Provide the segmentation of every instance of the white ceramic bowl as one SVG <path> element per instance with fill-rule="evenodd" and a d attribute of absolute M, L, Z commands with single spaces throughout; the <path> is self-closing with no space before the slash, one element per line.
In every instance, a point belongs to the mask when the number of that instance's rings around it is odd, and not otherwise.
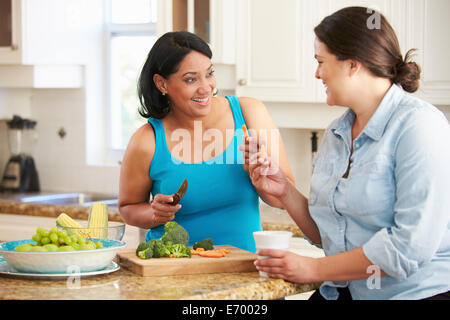
<path fill-rule="evenodd" d="M 22 244 L 29 243 L 36 243 L 32 240 L 20 240 L 0 243 L 0 253 L 9 265 L 18 271 L 29 273 L 73 273 L 94 271 L 103 269 L 107 267 L 115 256 L 118 249 L 123 248 L 126 244 L 125 242 L 111 239 L 91 239 L 103 243 L 104 248 L 91 250 L 62 251 L 50 252 L 30 252 L 14 251 L 15 247 Z"/>

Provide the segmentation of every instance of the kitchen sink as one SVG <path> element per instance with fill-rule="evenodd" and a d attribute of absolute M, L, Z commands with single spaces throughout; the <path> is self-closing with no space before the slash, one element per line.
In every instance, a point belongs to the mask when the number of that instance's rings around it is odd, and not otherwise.
<path fill-rule="evenodd" d="M 109 206 L 118 206 L 118 201 L 117 196 L 113 195 L 91 193 L 77 192 L 73 193 L 61 193 L 39 194 L 34 194 L 18 195 L 10 197 L 9 196 L 9 200 L 19 201 L 25 203 L 53 204 L 56 205 L 68 205 L 89 206 L 95 202 L 101 202 L 106 204 Z"/>

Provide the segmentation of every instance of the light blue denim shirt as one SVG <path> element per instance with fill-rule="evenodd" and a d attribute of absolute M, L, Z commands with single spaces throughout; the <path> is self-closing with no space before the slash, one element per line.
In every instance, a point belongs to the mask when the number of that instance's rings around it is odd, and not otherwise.
<path fill-rule="evenodd" d="M 444 115 L 433 106 L 406 93 L 397 85 L 393 85 L 360 135 L 352 142 L 351 131 L 356 114 L 350 109 L 340 118 L 334 121 L 326 131 L 314 164 L 309 201 L 310 212 L 320 231 L 322 241 L 321 245 L 327 256 L 362 247 L 366 256 L 374 265 L 389 275 L 384 277 L 376 277 L 377 269 L 368 269 L 368 279 L 344 282 L 324 282 L 319 290 L 326 299 L 335 299 L 339 296 L 336 287 L 348 287 L 354 299 L 421 299 L 450 290 L 450 126 Z M 343 178 L 350 159 L 351 163 L 348 179 Z M 352 144 L 354 151 L 350 158 Z"/>

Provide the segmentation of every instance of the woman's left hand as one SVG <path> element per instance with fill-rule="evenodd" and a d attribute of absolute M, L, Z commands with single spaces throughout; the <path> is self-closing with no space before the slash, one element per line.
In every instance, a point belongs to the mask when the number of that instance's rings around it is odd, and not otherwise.
<path fill-rule="evenodd" d="M 291 252 L 283 250 L 269 249 L 258 249 L 257 254 L 261 256 L 269 256 L 265 259 L 256 259 L 255 264 L 257 270 L 265 272 L 270 278 L 278 278 L 297 283 L 311 283 L 318 282 L 318 259 L 314 258 L 301 256 Z"/>

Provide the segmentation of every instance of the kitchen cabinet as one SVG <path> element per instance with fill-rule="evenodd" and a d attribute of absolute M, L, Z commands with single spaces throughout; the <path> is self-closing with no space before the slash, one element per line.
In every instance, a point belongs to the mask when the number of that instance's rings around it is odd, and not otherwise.
<path fill-rule="evenodd" d="M 298 0 L 273 1 L 269 0 L 240 0 L 237 12 L 237 27 L 236 90 L 237 95 L 253 96 L 267 102 L 308 103 L 313 102 L 324 103 L 326 99 L 323 86 L 314 76 L 317 64 L 314 58 L 313 42 L 315 37 L 313 29 L 323 18 L 339 9 L 350 6 L 363 6 L 381 11 L 393 26 L 397 34 L 404 55 L 410 48 L 418 48 L 417 55 L 413 58 L 423 69 L 421 89 L 414 94 L 434 104 L 450 105 L 450 62 L 447 57 L 447 53 L 450 49 L 450 41 L 445 32 L 450 28 L 450 22 L 446 16 L 450 9 L 450 2 L 446 0 L 318 0 L 314 1 Z"/>
<path fill-rule="evenodd" d="M 2 2 L 10 3 L 10 6 L 6 6 L 4 11 L 0 11 L 0 20 L 5 20 L 11 23 L 2 24 L 2 33 L 4 33 L 4 28 L 9 28 L 9 36 L 4 36 L 5 40 L 1 41 L 0 48 L 0 64 L 64 64 L 80 62 L 75 58 L 79 50 L 72 51 L 76 48 L 77 40 L 81 38 L 77 33 L 79 29 L 82 25 L 81 20 L 82 3 L 78 4 L 73 0 L 64 1 L 50 0 L 32 1 L 34 0 L 7 0 Z"/>
<path fill-rule="evenodd" d="M 213 53 L 213 63 L 233 65 L 235 63 L 236 57 L 235 53 L 236 49 L 235 45 L 236 39 L 236 25 L 235 21 L 236 17 L 237 0 L 158 0 L 158 17 L 157 28 L 158 36 L 170 31 L 188 31 L 196 34 L 209 43 Z"/>
<path fill-rule="evenodd" d="M 408 38 L 411 42 L 410 47 L 419 49 L 416 59 L 423 69 L 421 87 L 416 95 L 431 103 L 437 105 L 450 105 L 450 61 L 447 56 L 450 49 L 450 39 L 447 32 L 450 28 L 450 21 L 447 16 L 450 11 L 450 1 L 446 0 L 416 0 L 413 5 L 408 2 L 407 9 L 407 15 L 409 19 L 407 21 Z"/>
<path fill-rule="evenodd" d="M 20 63 L 22 51 L 22 46 L 20 44 L 22 39 L 21 30 L 21 14 L 22 10 L 21 1 L 5 0 L 0 3 L 0 63 Z"/>
<path fill-rule="evenodd" d="M 312 29 L 317 21 L 316 2 L 307 0 L 285 0 L 281 1 L 261 0 L 240 0 L 239 5 L 237 27 L 239 31 L 236 67 L 237 86 L 236 90 L 237 96 L 252 96 L 264 101 L 289 102 L 316 102 L 315 91 L 317 83 L 314 77 L 315 72 L 313 43 L 314 37 Z"/>
<path fill-rule="evenodd" d="M 83 14 L 84 8 L 88 5 L 88 1 L 68 0 L 64 1 L 52 0 L 3 0 L 0 9 L 0 63 L 3 75 L 0 79 L 0 88 L 79 88 L 83 86 L 84 78 L 84 71 L 81 65 L 85 63 L 89 51 L 83 45 L 83 39 L 87 36 L 83 33 L 92 22 L 92 14 Z"/>

